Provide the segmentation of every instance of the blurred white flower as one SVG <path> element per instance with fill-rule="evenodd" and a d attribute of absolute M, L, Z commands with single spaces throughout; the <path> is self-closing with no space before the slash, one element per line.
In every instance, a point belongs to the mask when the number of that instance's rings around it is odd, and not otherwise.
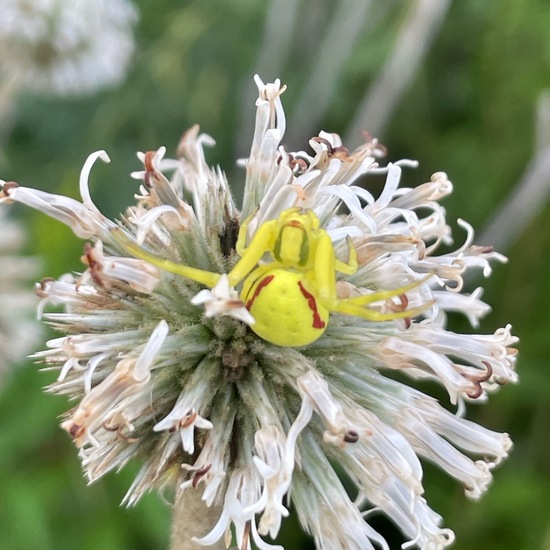
<path fill-rule="evenodd" d="M 2 229 L 2 238 L 0 242 L 0 345 L 2 352 L 0 356 L 0 385 L 11 367 L 23 361 L 26 355 L 32 351 L 38 343 L 41 331 L 39 323 L 35 319 L 36 298 L 26 284 L 36 276 L 39 268 L 38 261 L 34 258 L 21 256 L 20 252 L 25 240 L 24 232 L 16 222 L 8 218 L 3 208 L 0 212 L 0 221 Z"/>
<path fill-rule="evenodd" d="M 451 230 L 439 201 L 453 190 L 451 183 L 442 171 L 415 188 L 399 187 L 403 169 L 416 166 L 414 162 L 402 161 L 382 167 L 377 162 L 384 152 L 374 139 L 350 153 L 335 134 L 322 133 L 309 141 L 313 152 L 287 152 L 280 144 L 286 128 L 279 81 L 265 85 L 258 77 L 257 116 L 241 213 L 235 207 L 223 172 L 207 166 L 202 147 L 213 142 L 194 127 L 181 139 L 177 160 L 164 160 L 165 149 L 138 155 L 145 169 L 133 175 L 142 180 L 138 201 L 118 223 L 104 217 L 91 200 L 87 182 L 92 161 L 107 155 L 96 152 L 85 165 L 80 183 L 82 202 L 6 182 L 0 200 L 28 204 L 68 224 L 78 236 L 96 241 L 85 249 L 86 272 L 78 279 L 46 280 L 38 291 L 45 304 L 65 304 L 66 312 L 44 314 L 45 319 L 64 334 L 35 356 L 61 373 L 49 391 L 68 395 L 76 404 L 61 424 L 74 437 L 87 476 L 92 481 L 138 457 L 144 463 L 124 501 L 133 505 L 147 490 L 172 483 L 182 491 L 200 491 L 206 505 L 223 505 L 218 523 L 199 543 L 207 546 L 224 539 L 233 528 L 239 549 L 276 548 L 262 538 L 276 536 L 291 501 L 304 527 L 312 533 L 318 548 L 337 550 L 389 549 L 387 543 L 366 521 L 375 512 L 388 514 L 412 545 L 431 550 L 447 547 L 455 537 L 424 499 L 420 458 L 429 459 L 462 484 L 468 497 L 478 498 L 491 482 L 491 469 L 506 456 L 511 445 L 508 435 L 496 433 L 463 418 L 468 401 L 487 401 L 490 392 L 515 379 L 515 339 L 508 325 L 491 335 L 451 333 L 446 327 L 448 313 L 465 315 L 474 327 L 489 308 L 481 300 L 481 289 L 462 295 L 465 275 L 477 269 L 490 276 L 490 261 L 505 259 L 488 247 L 474 246 L 472 228 L 464 222 L 465 243 L 452 252 L 440 252 L 440 244 L 451 250 Z M 457 408 L 457 415 L 412 386 L 418 379 L 440 382 Z M 334 469 L 337 462 L 357 488 L 357 498 L 352 501 Z M 368 191 L 370 174 L 385 176 L 385 185 L 378 197 Z M 311 336 L 308 344 L 294 344 L 294 334 Z M 260 326 L 266 318 L 272 322 L 260 338 Z M 401 382 L 384 374 L 399 370 Z"/>
<path fill-rule="evenodd" d="M 125 77 L 134 47 L 132 28 L 138 18 L 136 8 L 127 0 L 1 0 L 0 7 L 2 14 L 0 18 L 0 73 L 5 81 L 12 80 L 18 86 L 42 93 L 58 95 L 87 94 L 102 88 L 116 85 Z"/>

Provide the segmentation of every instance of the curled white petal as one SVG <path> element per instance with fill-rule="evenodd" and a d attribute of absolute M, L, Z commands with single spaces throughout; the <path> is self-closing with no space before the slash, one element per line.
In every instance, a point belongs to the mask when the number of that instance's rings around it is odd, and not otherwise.
<path fill-rule="evenodd" d="M 83 204 L 93 211 L 100 212 L 92 201 L 89 189 L 88 181 L 91 170 L 96 161 L 99 159 L 106 163 L 110 163 L 110 157 L 103 149 L 89 155 L 81 170 L 79 181 L 80 194 L 83 200 Z"/>

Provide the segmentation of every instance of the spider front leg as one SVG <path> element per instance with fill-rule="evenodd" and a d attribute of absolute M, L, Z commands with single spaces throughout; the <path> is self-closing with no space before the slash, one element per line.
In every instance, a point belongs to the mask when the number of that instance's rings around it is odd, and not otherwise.
<path fill-rule="evenodd" d="M 237 252 L 242 255 L 228 275 L 230 285 L 234 287 L 246 277 L 256 266 L 261 258 L 272 246 L 277 231 L 276 220 L 264 223 L 255 234 L 249 246 L 245 248 L 246 234 L 250 218 L 243 223 L 240 230 L 237 243 Z M 129 239 L 127 235 L 120 229 L 115 229 L 111 231 L 113 237 L 124 250 L 135 257 L 144 260 L 161 269 L 184 277 L 200 283 L 210 288 L 216 286 L 222 274 L 215 273 L 184 265 L 168 260 L 160 258 L 143 250 L 139 245 Z"/>
<path fill-rule="evenodd" d="M 143 260 L 161 269 L 187 278 L 211 288 L 217 285 L 221 275 L 217 273 L 191 267 L 158 257 L 145 251 L 137 244 L 129 239 L 122 229 L 112 229 L 111 233 L 114 239 L 126 252 L 135 257 Z"/>
<path fill-rule="evenodd" d="M 244 220 L 240 226 L 236 246 L 236 250 L 237 254 L 241 257 L 244 255 L 247 249 L 246 242 L 249 224 L 256 214 L 258 210 L 258 206 L 253 213 Z"/>
<path fill-rule="evenodd" d="M 246 234 L 250 218 L 248 218 L 242 225 L 240 229 L 237 244 L 237 252 L 241 257 L 229 273 L 228 276 L 230 285 L 235 286 L 249 275 L 249 274 L 257 265 L 264 254 L 273 249 L 273 243 L 278 232 L 277 227 L 277 220 L 273 220 L 263 223 L 259 228 L 252 239 L 248 247 L 245 248 Z"/>

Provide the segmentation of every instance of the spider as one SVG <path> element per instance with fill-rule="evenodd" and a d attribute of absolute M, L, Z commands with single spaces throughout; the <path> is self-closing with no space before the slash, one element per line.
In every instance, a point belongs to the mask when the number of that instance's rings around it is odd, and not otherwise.
<path fill-rule="evenodd" d="M 349 258 L 347 263 L 336 259 L 331 239 L 327 232 L 319 227 L 321 223 L 313 211 L 299 208 L 291 208 L 282 212 L 278 218 L 263 223 L 254 235 L 250 243 L 246 245 L 249 217 L 240 227 L 236 245 L 236 250 L 240 258 L 228 274 L 229 284 L 233 287 L 242 283 L 240 298 L 255 319 L 250 328 L 264 340 L 280 346 L 296 347 L 308 345 L 318 339 L 326 330 L 330 313 L 336 313 L 355 316 L 374 321 L 384 321 L 415 316 L 427 308 L 431 303 L 412 309 L 385 313 L 369 308 L 369 304 L 401 295 L 421 285 L 431 274 L 419 280 L 392 290 L 381 290 L 357 297 L 338 299 L 336 289 L 336 272 L 352 275 L 358 268 L 356 251 L 348 237 Z M 156 257 L 128 240 L 118 230 L 114 237 L 129 253 L 162 269 L 187 278 L 212 288 L 218 283 L 221 274 L 199 269 Z M 269 254 L 270 260 L 266 263 L 259 263 L 265 254 Z"/>

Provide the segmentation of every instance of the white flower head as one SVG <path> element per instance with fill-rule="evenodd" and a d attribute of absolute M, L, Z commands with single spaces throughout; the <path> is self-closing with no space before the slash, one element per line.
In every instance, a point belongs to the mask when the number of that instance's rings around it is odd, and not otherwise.
<path fill-rule="evenodd" d="M 86 272 L 78 279 L 46 280 L 38 289 L 42 310 L 49 303 L 66 305 L 63 313 L 44 313 L 42 317 L 63 333 L 35 356 L 61 373 L 48 390 L 69 395 L 77 403 L 61 424 L 75 438 L 86 474 L 92 481 L 138 457 L 144 464 L 124 500 L 133 505 L 146 491 L 171 483 L 179 491 L 200 491 L 206 506 L 222 505 L 221 517 L 210 533 L 196 541 L 208 546 L 234 532 L 239 549 L 277 548 L 264 539 L 275 537 L 292 504 L 305 528 L 312 533 L 318 547 L 334 550 L 389 548 L 383 537 L 368 524 L 372 513 L 386 513 L 402 531 L 410 546 L 433 550 L 447 547 L 455 536 L 424 497 L 421 458 L 429 459 L 462 484 L 468 497 L 479 498 L 491 481 L 491 469 L 506 457 L 511 445 L 508 435 L 490 431 L 464 418 L 469 401 L 487 402 L 490 393 L 515 380 L 515 339 L 508 325 L 489 335 L 454 333 L 446 328 L 448 315 L 464 314 L 475 329 L 489 308 L 481 299 L 481 287 L 462 294 L 465 279 L 474 269 L 490 276 L 490 262 L 504 259 L 489 248 L 473 245 L 473 230 L 464 221 L 465 243 L 449 253 L 452 236 L 441 201 L 453 188 L 443 171 L 416 187 L 401 186 L 403 171 L 417 165 L 412 160 L 380 165 L 384 150 L 374 139 L 349 152 L 337 135 L 323 132 L 310 140 L 310 151 L 287 152 L 281 144 L 286 128 L 279 81 L 264 85 L 260 78 L 255 132 L 246 166 L 246 184 L 242 211 L 234 205 L 224 173 L 207 165 L 202 147 L 214 143 L 195 126 L 183 136 L 176 160 L 164 159 L 165 149 L 138 155 L 145 168 L 132 174 L 142 182 L 134 204 L 118 223 L 105 218 L 92 202 L 87 184 L 89 170 L 100 151 L 87 162 L 80 181 L 82 202 L 5 183 L 1 202 L 22 202 L 67 223 L 78 236 L 94 241 L 85 247 Z M 451 413 L 434 398 L 414 388 L 415 380 L 433 379 L 444 387 L 457 413 Z M 339 463 L 356 487 L 358 499 L 351 501 L 333 464 Z M 377 196 L 369 190 L 369 175 L 385 175 L 384 189 Z M 400 371 L 410 384 L 385 376 L 388 370 Z"/>
<path fill-rule="evenodd" d="M 118 84 L 125 77 L 134 47 L 132 28 L 137 19 L 137 10 L 128 0 L 82 0 L 76 1 L 54 0 L 3 0 L 2 5 L 2 16 L 0 20 L 0 70 L 4 79 L 14 79 L 18 85 L 35 91 L 57 95 L 88 94 L 102 88 Z"/>

